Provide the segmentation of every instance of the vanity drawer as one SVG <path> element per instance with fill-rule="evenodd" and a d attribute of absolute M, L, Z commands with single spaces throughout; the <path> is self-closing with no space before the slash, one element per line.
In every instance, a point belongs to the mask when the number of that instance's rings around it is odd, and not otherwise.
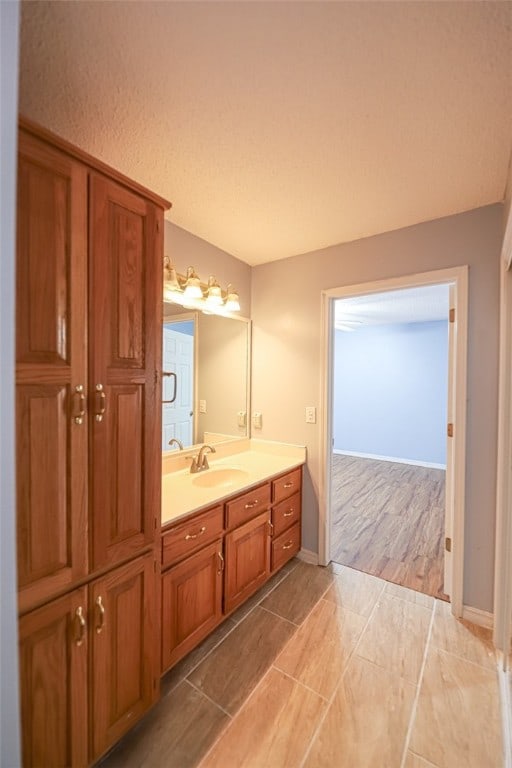
<path fill-rule="evenodd" d="M 301 494 L 298 492 L 291 497 L 275 505 L 272 511 L 272 521 L 275 538 L 292 525 L 300 520 L 301 508 Z"/>
<path fill-rule="evenodd" d="M 279 502 L 284 499 L 290 496 L 301 489 L 302 469 L 300 467 L 272 481 L 272 497 L 273 503 Z"/>
<path fill-rule="evenodd" d="M 173 526 L 170 530 L 162 534 L 162 567 L 164 568 L 180 560 L 205 545 L 221 537 L 224 531 L 224 523 L 223 506 L 219 505 Z"/>
<path fill-rule="evenodd" d="M 271 570 L 274 571 L 284 565 L 286 562 L 297 554 L 300 548 L 300 537 L 301 539 L 300 523 L 297 523 L 273 540 L 272 545 L 272 549 Z"/>
<path fill-rule="evenodd" d="M 240 525 L 249 520 L 269 506 L 271 501 L 271 487 L 269 482 L 256 488 L 238 497 L 234 500 L 226 503 L 226 523 L 228 530 Z"/>

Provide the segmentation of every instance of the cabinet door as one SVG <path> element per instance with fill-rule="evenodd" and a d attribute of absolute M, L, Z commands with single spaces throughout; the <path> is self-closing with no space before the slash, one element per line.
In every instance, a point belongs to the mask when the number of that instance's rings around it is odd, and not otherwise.
<path fill-rule="evenodd" d="M 100 175 L 92 175 L 90 193 L 90 229 L 89 299 L 90 393 L 93 415 L 91 419 L 92 441 L 91 464 L 93 547 L 93 563 L 95 568 L 128 558 L 153 541 L 160 511 L 161 441 L 161 401 L 159 377 L 161 354 L 162 270 L 162 243 L 163 213 L 155 205 Z"/>
<path fill-rule="evenodd" d="M 93 733 L 93 759 L 98 758 L 132 726 L 151 705 L 158 695 L 159 687 L 159 666 L 154 636 L 160 630 L 156 617 L 156 578 L 154 557 L 151 553 L 114 570 L 92 584 L 90 609 L 91 621 L 92 667 L 92 702 L 91 725 Z"/>
<path fill-rule="evenodd" d="M 229 612 L 257 590 L 268 578 L 270 571 L 270 512 L 266 511 L 255 518 L 226 535 L 225 548 L 226 567 L 225 572 L 225 612 Z"/>
<path fill-rule="evenodd" d="M 86 490 L 87 420 L 77 416 L 85 405 L 86 369 L 87 227 L 87 173 L 85 167 L 22 131 L 19 140 L 17 243 L 16 325 L 17 535 L 20 609 L 25 610 L 62 590 L 87 573 L 87 505 Z"/>
<path fill-rule="evenodd" d="M 222 540 L 211 544 L 163 574 L 162 579 L 162 670 L 166 669 L 191 650 L 218 624 L 222 617 L 222 575 L 224 564 L 222 553 Z"/>
<path fill-rule="evenodd" d="M 85 623 L 87 614 L 86 589 L 81 588 L 22 617 L 19 622 L 21 711 L 23 762 L 24 768 L 40 768 L 44 766 L 55 768 L 67 768 L 87 765 L 87 634 Z"/>

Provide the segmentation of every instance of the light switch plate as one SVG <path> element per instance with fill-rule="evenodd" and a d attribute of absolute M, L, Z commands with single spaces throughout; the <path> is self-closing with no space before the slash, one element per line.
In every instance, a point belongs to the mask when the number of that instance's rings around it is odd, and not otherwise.
<path fill-rule="evenodd" d="M 237 421 L 238 427 L 245 427 L 246 425 L 247 414 L 246 411 L 239 411 L 237 415 Z"/>
<path fill-rule="evenodd" d="M 305 419 L 306 423 L 316 424 L 316 407 L 312 406 L 310 406 L 305 408 Z"/>
<path fill-rule="evenodd" d="M 206 413 L 207 411 L 207 407 L 206 400 L 199 400 L 199 412 L 202 413 Z"/>
<path fill-rule="evenodd" d="M 254 412 L 253 415 L 252 419 L 253 423 L 253 427 L 256 429 L 261 429 L 262 427 L 262 413 L 260 412 Z"/>

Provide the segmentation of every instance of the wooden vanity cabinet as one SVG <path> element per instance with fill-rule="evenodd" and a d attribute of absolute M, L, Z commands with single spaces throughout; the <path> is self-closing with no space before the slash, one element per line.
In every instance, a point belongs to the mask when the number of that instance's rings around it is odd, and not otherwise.
<path fill-rule="evenodd" d="M 170 204 L 43 128 L 21 118 L 19 134 L 16 305 L 17 526 L 23 766 L 81 766 L 93 762 L 148 708 L 158 691 L 158 647 L 148 640 L 160 634 L 156 605 L 160 494 L 160 379 L 163 234 L 163 212 Z M 105 609 L 105 627 L 97 627 L 99 596 Z M 77 641 L 77 633 L 82 625 L 87 633 Z"/>
<path fill-rule="evenodd" d="M 99 757 L 125 733 L 147 710 L 159 695 L 159 660 L 155 652 L 155 635 L 159 630 L 156 606 L 155 560 L 151 552 L 115 569 L 92 583 L 90 587 L 89 622 L 91 654 L 91 725 L 92 757 Z"/>
<path fill-rule="evenodd" d="M 300 467 L 272 481 L 272 516 L 273 536 L 271 556 L 271 571 L 274 572 L 280 568 L 300 551 L 301 541 L 301 514 L 302 468 Z"/>
<path fill-rule="evenodd" d="M 302 469 L 298 468 L 271 481 L 263 483 L 220 504 L 169 525 L 162 533 L 162 674 L 196 646 L 228 615 L 258 590 L 268 579 L 272 572 L 278 570 L 300 550 L 301 495 Z"/>
<path fill-rule="evenodd" d="M 226 559 L 224 609 L 226 613 L 230 612 L 260 588 L 267 580 L 270 574 L 270 545 L 271 541 L 270 510 L 266 510 L 247 522 L 226 534 L 225 543 L 225 555 Z"/>
<path fill-rule="evenodd" d="M 222 540 L 220 539 L 202 548 L 162 574 L 162 669 L 166 670 L 191 650 L 214 629 L 222 619 L 222 592 L 224 561 L 222 550 Z"/>
<path fill-rule="evenodd" d="M 162 635 L 161 658 L 162 671 L 168 669 L 207 636 L 222 619 L 224 558 L 223 551 L 224 519 L 224 507 L 222 504 L 177 522 L 162 532 Z"/>
<path fill-rule="evenodd" d="M 87 588 L 81 587 L 21 617 L 19 623 L 20 692 L 23 753 L 23 765 L 36 767 L 49 766 L 88 766 L 88 686 L 87 682 L 89 637 L 87 627 Z"/>

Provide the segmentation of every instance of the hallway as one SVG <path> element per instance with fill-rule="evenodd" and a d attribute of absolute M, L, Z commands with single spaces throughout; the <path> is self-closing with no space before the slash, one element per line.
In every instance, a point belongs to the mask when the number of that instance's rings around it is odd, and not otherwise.
<path fill-rule="evenodd" d="M 102 768 L 367 768 L 498 768 L 503 765 L 498 679 L 490 632 L 452 617 L 449 604 L 342 566 L 322 568 L 294 560 L 214 632 L 210 637 L 162 679 L 162 700 L 101 764 Z"/>

